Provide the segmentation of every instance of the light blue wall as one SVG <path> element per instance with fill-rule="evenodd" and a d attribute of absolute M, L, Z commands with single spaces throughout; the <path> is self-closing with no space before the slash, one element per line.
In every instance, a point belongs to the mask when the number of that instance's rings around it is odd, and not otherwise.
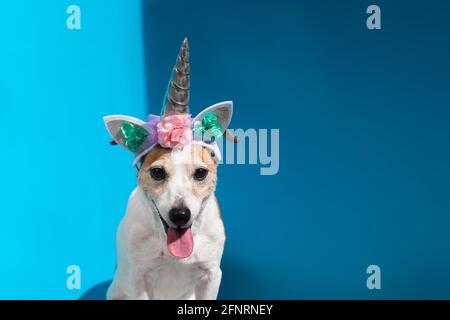
<path fill-rule="evenodd" d="M 145 117 L 146 101 L 141 7 L 139 1 L 75 1 L 82 9 L 82 30 L 67 30 L 66 25 L 66 9 L 73 1 L 28 1 L 1 2 L 0 43 L 0 114 L 2 134 L 2 156 L 0 162 L 1 189 L 0 260 L 0 298 L 39 298 L 76 299 L 85 290 L 101 281 L 111 278 L 115 263 L 114 232 L 125 209 L 127 194 L 133 187 L 135 173 L 128 154 L 111 147 L 102 120 L 103 115 L 121 113 Z M 66 267 L 71 264 L 80 265 L 82 272 L 82 291 L 70 291 L 66 289 Z"/>
<path fill-rule="evenodd" d="M 112 277 L 115 263 L 114 234 L 136 180 L 129 153 L 111 146 L 101 118 L 107 114 L 122 113 L 144 118 L 147 112 L 159 112 L 164 91 L 181 40 L 188 35 L 191 48 L 192 96 L 191 107 L 194 114 L 212 103 L 233 98 L 235 106 L 232 128 L 280 128 L 280 172 L 274 176 L 260 176 L 258 165 L 222 165 L 219 170 L 218 194 L 227 230 L 227 241 L 223 262 L 222 298 L 385 298 L 450 298 L 450 166 L 450 92 L 449 88 L 450 56 L 448 13 L 450 7 L 442 1 L 376 1 L 382 9 L 382 31 L 370 32 L 365 27 L 367 1 L 214 1 L 118 0 L 42 1 L 24 0 L 0 3 L 0 115 L 2 135 L 0 206 L 0 298 L 39 298 L 76 299 L 86 292 L 88 297 L 101 297 L 106 285 L 90 289 Z M 82 7 L 82 31 L 71 31 L 66 28 L 66 6 L 75 3 Z M 65 268 L 72 263 L 82 267 L 82 290 L 67 291 Z M 382 291 L 366 290 L 366 268 L 371 263 L 382 267 Z"/>

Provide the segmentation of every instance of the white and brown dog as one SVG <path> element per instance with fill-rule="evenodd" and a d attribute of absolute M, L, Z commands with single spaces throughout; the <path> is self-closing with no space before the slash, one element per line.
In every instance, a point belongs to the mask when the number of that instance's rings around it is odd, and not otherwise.
<path fill-rule="evenodd" d="M 186 38 L 181 47 L 166 93 L 161 117 L 150 115 L 147 122 L 127 116 L 108 116 L 103 119 L 115 143 L 135 154 L 134 165 L 141 163 L 138 173 L 138 185 L 129 198 L 126 214 L 120 223 L 117 234 L 117 267 L 113 281 L 107 293 L 108 299 L 216 299 L 221 279 L 220 265 L 225 239 L 225 233 L 219 207 L 214 194 L 217 178 L 217 166 L 220 159 L 220 151 L 215 142 L 225 131 L 231 119 L 232 113 L 232 105 L 230 101 L 219 103 L 205 109 L 195 118 L 191 119 L 188 106 L 189 96 L 189 50 Z"/>

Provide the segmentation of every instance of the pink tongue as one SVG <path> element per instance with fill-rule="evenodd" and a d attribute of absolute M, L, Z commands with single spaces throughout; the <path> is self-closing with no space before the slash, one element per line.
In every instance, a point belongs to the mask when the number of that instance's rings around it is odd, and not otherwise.
<path fill-rule="evenodd" d="M 167 249 L 172 255 L 178 259 L 186 258 L 186 257 L 190 256 L 193 250 L 193 239 L 190 227 L 186 228 L 173 228 L 169 227 L 167 237 Z"/>

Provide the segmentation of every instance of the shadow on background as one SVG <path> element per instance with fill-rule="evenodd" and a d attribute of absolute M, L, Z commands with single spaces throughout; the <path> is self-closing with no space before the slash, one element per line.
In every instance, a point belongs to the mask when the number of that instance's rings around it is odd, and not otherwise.
<path fill-rule="evenodd" d="M 218 297 L 218 299 L 256 299 L 263 298 L 257 293 L 261 292 L 260 283 L 255 273 L 252 272 L 246 267 L 234 260 L 230 260 L 228 256 L 224 255 L 221 265 L 222 273 L 222 279 Z"/>
<path fill-rule="evenodd" d="M 106 293 L 112 281 L 113 280 L 109 280 L 100 283 L 87 290 L 87 291 L 80 296 L 79 300 L 106 300 Z"/>

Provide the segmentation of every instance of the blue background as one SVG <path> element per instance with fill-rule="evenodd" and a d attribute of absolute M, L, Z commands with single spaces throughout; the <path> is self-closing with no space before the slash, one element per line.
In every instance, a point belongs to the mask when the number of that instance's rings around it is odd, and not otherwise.
<path fill-rule="evenodd" d="M 115 268 L 115 231 L 124 212 L 129 194 L 137 182 L 129 153 L 110 145 L 101 117 L 110 114 L 127 114 L 145 119 L 147 112 L 159 113 L 163 94 L 181 41 L 186 35 L 190 40 L 192 83 L 191 109 L 194 114 L 213 103 L 229 99 L 235 100 L 232 128 L 280 128 L 280 172 L 275 176 L 260 176 L 258 165 L 220 165 L 218 192 L 227 230 L 220 298 L 315 298 L 338 299 L 450 298 L 450 166 L 450 87 L 450 52 L 448 15 L 450 4 L 443 1 L 375 1 L 382 9 L 382 30 L 370 31 L 366 28 L 366 9 L 370 1 L 171 1 L 155 0 L 39 1 L 23 0 L 0 3 L 0 115 L 2 135 L 0 206 L 0 299 L 55 299 L 101 298 Z M 373 263 L 382 267 L 382 289 L 369 291 L 366 286 L 366 268 Z M 66 266 L 73 264 L 81 266 L 82 290 L 66 289 Z M 82 14 L 81 30 L 66 29 L 66 8 L 72 4 L 80 5 Z"/>

